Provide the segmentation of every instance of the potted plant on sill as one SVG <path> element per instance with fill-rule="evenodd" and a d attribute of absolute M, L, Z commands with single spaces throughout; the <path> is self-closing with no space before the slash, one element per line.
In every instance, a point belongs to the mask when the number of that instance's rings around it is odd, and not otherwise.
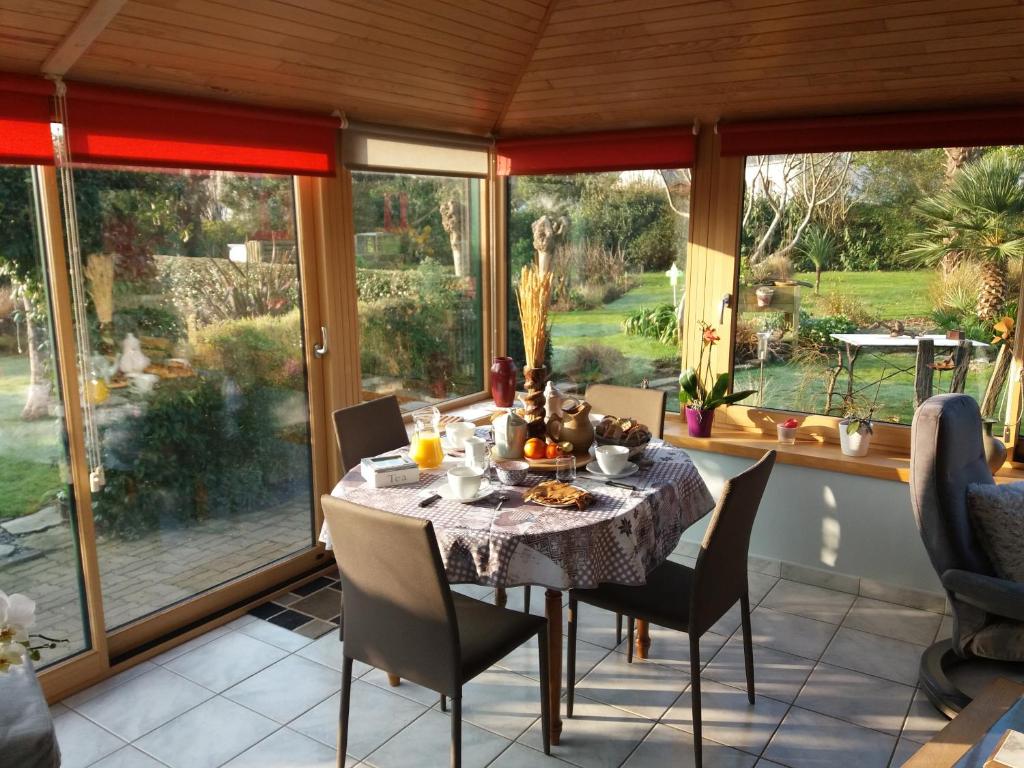
<path fill-rule="evenodd" d="M 679 397 L 681 409 L 685 415 L 690 437 L 709 438 L 713 424 L 715 411 L 718 406 L 736 403 L 754 394 L 754 390 L 745 390 L 728 394 L 729 376 L 727 371 L 716 375 L 711 370 L 711 349 L 720 339 L 714 327 L 702 320 L 700 324 L 702 334 L 701 343 L 697 366 L 683 371 L 679 378 L 680 390 Z"/>
<path fill-rule="evenodd" d="M 881 384 L 885 379 L 885 366 L 883 366 L 881 376 L 876 387 L 873 399 L 867 409 L 861 406 L 850 396 L 843 396 L 843 417 L 837 424 L 842 454 L 853 457 L 863 457 L 868 453 L 873 432 L 873 416 L 878 407 L 878 395 L 880 391 Z"/>

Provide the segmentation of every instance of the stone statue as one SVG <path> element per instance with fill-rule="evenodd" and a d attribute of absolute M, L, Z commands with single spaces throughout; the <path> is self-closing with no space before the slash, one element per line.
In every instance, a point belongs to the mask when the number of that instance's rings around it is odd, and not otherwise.
<path fill-rule="evenodd" d="M 542 274 L 550 271 L 554 256 L 568 231 L 569 221 L 565 216 L 554 218 L 544 215 L 532 223 L 533 239 L 533 245 L 537 253 L 537 261 L 538 271 Z"/>
<path fill-rule="evenodd" d="M 448 235 L 453 257 L 455 274 L 458 278 L 471 275 L 470 253 L 463 251 L 463 219 L 461 202 L 453 199 L 448 199 L 441 203 L 439 208 L 443 228 Z"/>

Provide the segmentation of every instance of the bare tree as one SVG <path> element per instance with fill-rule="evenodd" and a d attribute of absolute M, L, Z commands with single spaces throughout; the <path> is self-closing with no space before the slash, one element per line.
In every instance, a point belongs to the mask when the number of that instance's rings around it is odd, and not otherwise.
<path fill-rule="evenodd" d="M 787 154 L 780 162 L 769 156 L 757 156 L 754 175 L 747 187 L 743 218 L 744 228 L 750 224 L 757 200 L 764 200 L 771 211 L 772 217 L 766 228 L 761 232 L 748 256 L 749 265 L 754 266 L 774 257 L 786 256 L 795 249 L 813 220 L 827 226 L 833 225 L 843 218 L 854 201 L 850 194 L 851 186 L 850 172 L 852 157 L 851 153 Z M 797 214 L 796 224 L 787 221 L 792 210 Z"/>

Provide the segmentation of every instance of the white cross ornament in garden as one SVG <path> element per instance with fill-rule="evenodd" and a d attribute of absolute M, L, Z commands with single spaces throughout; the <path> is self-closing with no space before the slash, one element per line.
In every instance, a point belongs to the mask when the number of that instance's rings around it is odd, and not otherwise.
<path fill-rule="evenodd" d="M 674 262 L 670 269 L 665 272 L 666 276 L 669 278 L 673 291 L 673 306 L 678 305 L 677 294 L 677 288 L 679 276 L 682 273 Z"/>

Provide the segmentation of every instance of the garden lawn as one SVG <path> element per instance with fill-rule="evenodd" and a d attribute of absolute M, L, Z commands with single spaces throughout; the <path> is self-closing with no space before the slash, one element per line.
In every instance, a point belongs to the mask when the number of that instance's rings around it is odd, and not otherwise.
<path fill-rule="evenodd" d="M 16 517 L 35 512 L 62 488 L 57 463 L 60 456 L 60 442 L 59 425 L 51 418 L 28 422 L 20 419 L 29 380 L 27 355 L 0 355 L 0 490 L 0 519 Z"/>
<path fill-rule="evenodd" d="M 880 320 L 904 320 L 908 318 L 929 316 L 933 308 L 928 296 L 928 289 L 937 274 L 931 270 L 888 272 L 875 271 L 865 272 L 828 271 L 822 274 L 821 295 L 841 293 L 854 297 L 870 307 Z M 804 288 L 801 293 L 802 307 L 813 315 L 826 314 L 816 309 L 822 298 L 814 295 L 813 289 Z M 813 284 L 816 276 L 812 273 L 797 273 L 794 278 Z"/>
<path fill-rule="evenodd" d="M 637 385 L 642 378 L 656 375 L 659 361 L 663 364 L 670 361 L 672 366 L 678 367 L 679 352 L 674 346 L 663 344 L 654 340 L 626 335 L 622 329 L 622 322 L 629 313 L 640 307 L 652 308 L 660 304 L 672 304 L 672 289 L 667 277 L 659 272 L 635 276 L 636 286 L 618 299 L 595 309 L 560 312 L 552 312 L 552 343 L 555 360 L 554 367 L 557 379 L 569 378 L 575 351 L 582 347 L 606 346 L 625 355 L 628 371 L 603 371 L 617 383 Z M 683 288 L 681 284 L 678 289 L 681 297 Z"/>

